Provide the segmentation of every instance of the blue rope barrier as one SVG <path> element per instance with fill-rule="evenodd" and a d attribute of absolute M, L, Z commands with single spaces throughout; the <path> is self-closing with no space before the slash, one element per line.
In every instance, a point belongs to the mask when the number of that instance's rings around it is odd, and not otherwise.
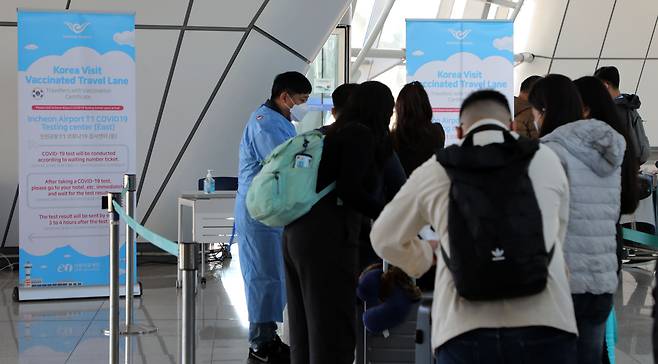
<path fill-rule="evenodd" d="M 616 364 L 615 348 L 618 341 L 617 325 L 617 321 L 614 307 L 613 307 L 608 318 L 606 323 L 605 344 L 607 348 L 608 357 L 611 364 Z"/>
<path fill-rule="evenodd" d="M 623 228 L 623 238 L 627 240 L 647 246 L 654 249 L 658 249 L 658 236 L 653 235 L 634 230 L 626 228 Z"/>
<path fill-rule="evenodd" d="M 116 212 L 120 215 L 120 218 L 126 222 L 137 234 L 159 248 L 168 253 L 177 257 L 178 257 L 178 244 L 159 235 L 141 225 L 131 217 L 126 214 L 121 205 L 114 201 L 112 202 Z"/>

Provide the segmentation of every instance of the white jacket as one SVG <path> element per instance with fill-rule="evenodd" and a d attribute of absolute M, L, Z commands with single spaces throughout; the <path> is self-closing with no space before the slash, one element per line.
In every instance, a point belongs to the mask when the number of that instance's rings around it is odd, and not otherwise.
<path fill-rule="evenodd" d="M 542 215 L 545 243 L 548 250 L 555 245 L 555 252 L 549 267 L 549 275 L 546 289 L 538 294 L 520 298 L 491 301 L 468 301 L 457 294 L 452 275 L 438 253 L 432 317 L 432 345 L 434 349 L 451 339 L 474 329 L 535 326 L 546 326 L 577 334 L 573 305 L 568 284 L 562 246 L 567 226 L 569 206 L 569 189 L 567 180 L 558 158 L 550 149 L 541 145 L 529 166 L 529 173 Z M 428 242 L 417 238 L 418 231 L 426 224 L 434 226 L 442 246 L 449 255 L 448 210 L 450 180 L 443 167 L 433 157 L 414 172 L 391 203 L 384 209 L 372 228 L 371 240 L 376 253 L 413 277 L 419 277 L 431 267 L 434 253 Z M 473 139 L 477 146 L 503 141 L 502 132 L 484 131 L 476 134 Z M 483 120 L 473 125 L 472 129 L 487 124 L 505 125 L 495 120 Z"/>

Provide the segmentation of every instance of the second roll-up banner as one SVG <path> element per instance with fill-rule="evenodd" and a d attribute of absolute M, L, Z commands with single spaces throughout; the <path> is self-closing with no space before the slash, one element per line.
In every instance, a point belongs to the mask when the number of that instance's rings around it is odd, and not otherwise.
<path fill-rule="evenodd" d="M 508 99 L 512 109 L 514 88 L 513 79 L 513 23 L 509 21 L 483 20 L 413 20 L 409 19 L 406 28 L 407 43 L 406 53 L 407 81 L 420 81 L 427 91 L 434 113 L 433 121 L 441 123 L 446 133 L 446 145 L 453 144 L 457 141 L 455 128 L 459 125 L 459 110 L 461 103 L 471 92 L 481 89 L 494 89 L 503 93 Z"/>
<path fill-rule="evenodd" d="M 109 191 L 118 192 L 122 190 L 122 178 L 125 173 L 135 174 L 136 125 L 135 114 L 135 50 L 134 14 L 81 13 L 19 10 L 18 16 L 19 204 L 20 271 L 19 276 L 19 300 L 26 300 L 108 296 L 109 245 L 106 212 L 101 209 L 101 197 Z M 121 256 L 125 258 L 125 245 L 122 238 Z"/>

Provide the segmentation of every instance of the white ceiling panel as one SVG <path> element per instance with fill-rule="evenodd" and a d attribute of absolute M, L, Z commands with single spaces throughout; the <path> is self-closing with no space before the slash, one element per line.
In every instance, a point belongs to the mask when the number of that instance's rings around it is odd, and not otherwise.
<path fill-rule="evenodd" d="M 313 60 L 336 25 L 343 15 L 348 5 L 352 1 L 346 0 L 335 0 L 331 1 L 323 0 L 278 0 L 270 1 L 256 23 L 259 27 L 301 54 L 309 60 Z"/>
<path fill-rule="evenodd" d="M 195 0 L 188 24 L 198 26 L 213 26 L 236 27 L 246 27 L 254 17 L 264 0 L 243 0 L 231 2 L 230 7 L 230 11 L 227 11 L 227 5 L 225 1 L 209 0 Z"/>
<path fill-rule="evenodd" d="M 274 77 L 279 73 L 291 70 L 306 72 L 307 64 L 256 32 L 252 32 L 235 62 L 229 74 L 165 190 L 147 223 L 148 227 L 170 238 L 176 237 L 176 226 L 170 222 L 176 221 L 176 199 L 182 191 L 196 188 L 198 178 L 203 177 L 208 169 L 214 169 L 217 176 L 237 176 L 238 148 L 244 126 L 250 114 L 263 103 L 269 94 Z M 268 62 L 262 62 L 262 54 L 268 54 Z M 234 107 L 237 102 L 242 108 Z"/>
<path fill-rule="evenodd" d="M 144 213 L 151 202 L 198 117 L 236 48 L 243 33 L 235 32 L 196 31 L 186 32 L 179 56 L 170 91 L 154 147 L 153 154 L 144 182 L 144 186 L 140 197 L 138 213 L 139 218 Z M 197 172 L 190 177 L 195 177 L 202 172 Z M 211 167 L 199 166 L 200 170 Z M 158 90 L 158 95 L 162 96 L 162 90 Z M 197 185 L 193 183 L 189 188 L 193 188 Z M 171 57 L 165 63 L 170 64 Z"/>
<path fill-rule="evenodd" d="M 179 31 L 173 30 L 136 30 L 136 47 L 137 55 L 136 59 L 137 97 L 137 148 L 136 154 L 137 164 L 137 176 L 140 178 L 146 156 L 165 87 L 177 41 Z M 153 62 L 154 58 L 159 62 Z"/>
<path fill-rule="evenodd" d="M 496 10 L 495 15 L 495 19 L 503 20 L 505 19 L 509 19 L 510 14 L 513 10 L 513 9 L 505 7 L 499 6 Z"/>
<path fill-rule="evenodd" d="M 529 52 L 548 57 L 552 56 L 555 46 L 562 19 L 564 15 L 567 0 L 526 0 L 515 22 L 514 49 L 519 52 Z"/>
<path fill-rule="evenodd" d="M 595 69 L 597 60 L 596 59 L 590 60 L 561 60 L 555 59 L 550 69 L 550 73 L 555 74 L 562 74 L 572 79 L 576 79 L 583 76 L 592 75 Z"/>
<path fill-rule="evenodd" d="M 127 12 L 136 11 L 136 24 L 178 25 L 182 25 L 189 1 L 179 0 L 88 0 L 71 0 L 70 9 L 77 10 L 102 11 Z"/>
<path fill-rule="evenodd" d="M 556 55 L 558 57 L 591 57 L 598 58 L 601 48 L 608 23 L 611 13 L 614 0 L 572 0 L 569 5 L 561 36 L 559 40 Z M 586 26 L 582 23 L 584 19 L 587 19 Z"/>
<path fill-rule="evenodd" d="M 529 63 L 523 63 L 515 67 L 514 70 L 515 94 L 518 94 L 519 89 L 522 82 L 528 77 L 535 75 L 541 76 L 545 76 L 548 71 L 550 60 L 540 58 L 536 58 L 533 62 Z"/>
<path fill-rule="evenodd" d="M 618 57 L 644 57 L 647 51 L 652 32 L 658 13 L 658 1 L 617 0 L 617 3 L 603 51 L 603 57 L 611 58 Z"/>
<path fill-rule="evenodd" d="M 653 58 L 658 58 L 658 37 L 654 32 L 651 47 L 648 56 L 648 57 Z M 658 33 L 658 29 L 656 29 L 656 33 Z"/>
<path fill-rule="evenodd" d="M 482 17 L 483 11 L 485 7 L 485 3 L 477 1 L 468 1 L 464 9 L 463 19 L 481 19 Z"/>
<path fill-rule="evenodd" d="M 16 27 L 0 27 L 0 44 L 4 44 L 4 50 L 0 54 L 0 83 L 10 90 L 2 93 L 0 100 L 0 125 L 2 125 L 2 132 L 0 135 L 0 241 L 4 235 L 4 231 L 15 193 L 18 180 L 18 128 L 17 105 L 17 58 Z M 14 243 L 18 240 L 17 235 L 14 231 L 8 238 L 8 242 Z M 17 210 L 14 216 L 17 221 Z"/>
<path fill-rule="evenodd" d="M 640 85 L 638 90 L 638 94 L 642 102 L 639 112 L 645 121 L 645 130 L 652 146 L 658 146 L 658 84 L 656 81 L 658 78 L 658 60 L 649 60 L 646 64 L 640 81 Z"/>
<path fill-rule="evenodd" d="M 620 91 L 627 93 L 635 93 L 643 62 L 643 60 L 601 60 L 599 67 L 606 66 L 615 66 L 618 68 L 620 75 Z"/>
<path fill-rule="evenodd" d="M 64 10 L 66 6 L 66 0 L 0 0 L 0 21 L 7 21 L 14 22 L 17 20 L 16 13 L 17 8 L 36 9 L 41 9 Z"/>
<path fill-rule="evenodd" d="M 439 19 L 449 19 L 454 5 L 455 0 L 441 0 L 439 3 L 439 8 L 437 12 L 437 16 L 435 16 Z"/>

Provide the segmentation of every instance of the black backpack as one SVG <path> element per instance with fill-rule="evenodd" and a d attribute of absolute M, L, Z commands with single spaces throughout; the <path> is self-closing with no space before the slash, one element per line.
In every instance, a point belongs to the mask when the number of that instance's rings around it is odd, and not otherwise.
<path fill-rule="evenodd" d="M 493 300 L 533 295 L 545 290 L 548 274 L 548 269 L 554 250 L 546 251 L 543 233 L 542 216 L 528 172 L 529 163 L 539 148 L 539 142 L 524 138 L 515 139 L 507 130 L 495 125 L 485 125 L 468 134 L 461 146 L 452 146 L 437 152 L 436 158 L 445 169 L 451 181 L 449 200 L 448 225 L 450 258 L 441 246 L 441 255 L 452 274 L 458 294 L 469 300 Z M 504 136 L 504 143 L 494 143 L 483 146 L 473 146 L 473 134 L 488 130 L 500 131 Z"/>

